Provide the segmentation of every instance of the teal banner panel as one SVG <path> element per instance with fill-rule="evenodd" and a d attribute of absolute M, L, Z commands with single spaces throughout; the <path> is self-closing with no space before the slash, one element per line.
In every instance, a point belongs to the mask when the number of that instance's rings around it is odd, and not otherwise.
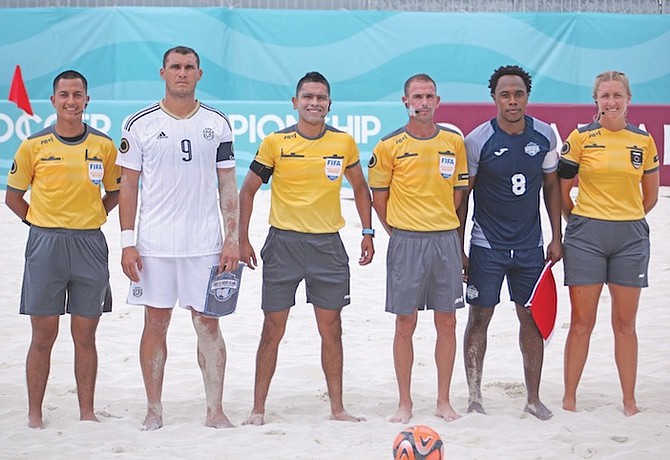
<path fill-rule="evenodd" d="M 633 104 L 658 105 L 656 142 L 663 159 L 662 182 L 670 185 L 670 158 L 664 158 L 669 141 L 670 75 L 670 16 L 568 13 L 467 14 L 414 12 L 267 10 L 217 8 L 103 7 L 99 8 L 52 8 L 0 9 L 0 128 L 0 187 L 4 188 L 12 157 L 21 140 L 53 121 L 53 109 L 49 102 L 53 77 L 64 69 L 76 69 L 88 77 L 91 100 L 86 117 L 92 125 L 108 133 L 117 143 L 124 117 L 163 96 L 164 85 L 159 76 L 164 51 L 176 45 L 186 45 L 198 50 L 204 75 L 198 87 L 198 97 L 228 114 L 234 127 L 240 182 L 262 136 L 296 121 L 290 102 L 297 80 L 308 71 L 319 70 L 331 81 L 333 106 L 329 122 L 356 136 L 364 163 L 380 137 L 405 123 L 406 115 L 400 101 L 405 80 L 415 73 L 429 73 L 436 81 L 444 104 L 491 104 L 487 80 L 496 67 L 509 64 L 521 65 L 533 75 L 531 104 L 579 104 L 592 107 L 593 78 L 603 70 L 614 69 L 625 72 L 632 82 Z M 30 118 L 6 100 L 15 66 L 20 65 L 35 116 Z M 460 124 L 459 113 L 450 113 L 446 118 Z"/>

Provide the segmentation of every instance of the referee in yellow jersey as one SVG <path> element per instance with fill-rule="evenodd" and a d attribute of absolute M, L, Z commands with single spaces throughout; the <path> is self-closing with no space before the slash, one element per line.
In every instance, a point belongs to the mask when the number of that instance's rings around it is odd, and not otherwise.
<path fill-rule="evenodd" d="M 100 228 L 105 222 L 108 214 L 118 203 L 120 168 L 115 165 L 116 149 L 111 139 L 83 122 L 83 115 L 89 100 L 86 78 L 77 71 L 67 70 L 54 78 L 51 101 L 56 111 L 56 123 L 27 138 L 17 150 L 7 181 L 6 205 L 30 227 L 27 244 L 20 312 L 31 316 L 32 338 L 26 361 L 29 411 L 29 427 L 44 428 L 42 405 L 49 373 L 51 352 L 58 333 L 60 314 L 71 313 L 71 331 L 75 353 L 74 369 L 81 420 L 98 421 L 94 412 L 94 392 L 97 369 L 96 330 L 102 311 L 111 311 L 107 243 Z M 23 197 L 30 188 L 30 203 Z M 106 193 L 101 195 L 103 185 Z"/>

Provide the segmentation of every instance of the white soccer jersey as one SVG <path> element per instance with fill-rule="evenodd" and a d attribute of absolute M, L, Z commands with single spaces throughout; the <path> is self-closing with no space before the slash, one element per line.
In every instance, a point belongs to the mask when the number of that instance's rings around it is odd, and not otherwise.
<path fill-rule="evenodd" d="M 141 255 L 157 257 L 187 257 L 217 254 L 222 249 L 222 234 L 218 201 L 218 183 L 217 168 L 235 168 L 230 122 L 223 113 L 203 104 L 198 104 L 193 113 L 183 119 L 173 116 L 158 102 L 131 116 L 123 128 L 117 161 L 118 165 L 140 172 L 140 205 L 136 247 Z"/>

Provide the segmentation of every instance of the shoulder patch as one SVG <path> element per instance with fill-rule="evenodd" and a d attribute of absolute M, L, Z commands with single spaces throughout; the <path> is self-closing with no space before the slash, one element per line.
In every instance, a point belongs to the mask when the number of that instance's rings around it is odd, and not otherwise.
<path fill-rule="evenodd" d="M 13 160 L 10 171 L 10 174 L 12 174 L 16 173 L 17 169 L 16 161 L 14 160 Z"/>
<path fill-rule="evenodd" d="M 127 153 L 129 150 L 130 146 L 128 141 L 126 138 L 122 138 L 119 145 L 119 152 L 123 154 Z"/>
<path fill-rule="evenodd" d="M 376 166 L 377 162 L 377 158 L 375 154 L 374 155 L 374 151 L 368 163 L 368 168 L 372 168 Z"/>
<path fill-rule="evenodd" d="M 561 151 L 561 155 L 565 155 L 569 153 L 571 149 L 571 147 L 568 141 L 566 141 L 563 145 Z"/>

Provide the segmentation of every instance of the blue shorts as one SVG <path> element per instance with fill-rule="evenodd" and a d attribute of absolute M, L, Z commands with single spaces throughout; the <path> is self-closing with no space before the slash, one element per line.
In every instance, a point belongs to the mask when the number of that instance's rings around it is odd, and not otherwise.
<path fill-rule="evenodd" d="M 535 284 L 544 266 L 544 252 L 542 247 L 523 250 L 504 250 L 484 248 L 479 246 L 472 245 L 470 249 L 468 277 L 466 292 L 466 299 L 469 304 L 480 307 L 495 307 L 500 301 L 500 291 L 502 286 L 503 278 L 507 278 L 508 289 L 511 300 L 517 304 L 524 306 L 529 299 Z"/>

